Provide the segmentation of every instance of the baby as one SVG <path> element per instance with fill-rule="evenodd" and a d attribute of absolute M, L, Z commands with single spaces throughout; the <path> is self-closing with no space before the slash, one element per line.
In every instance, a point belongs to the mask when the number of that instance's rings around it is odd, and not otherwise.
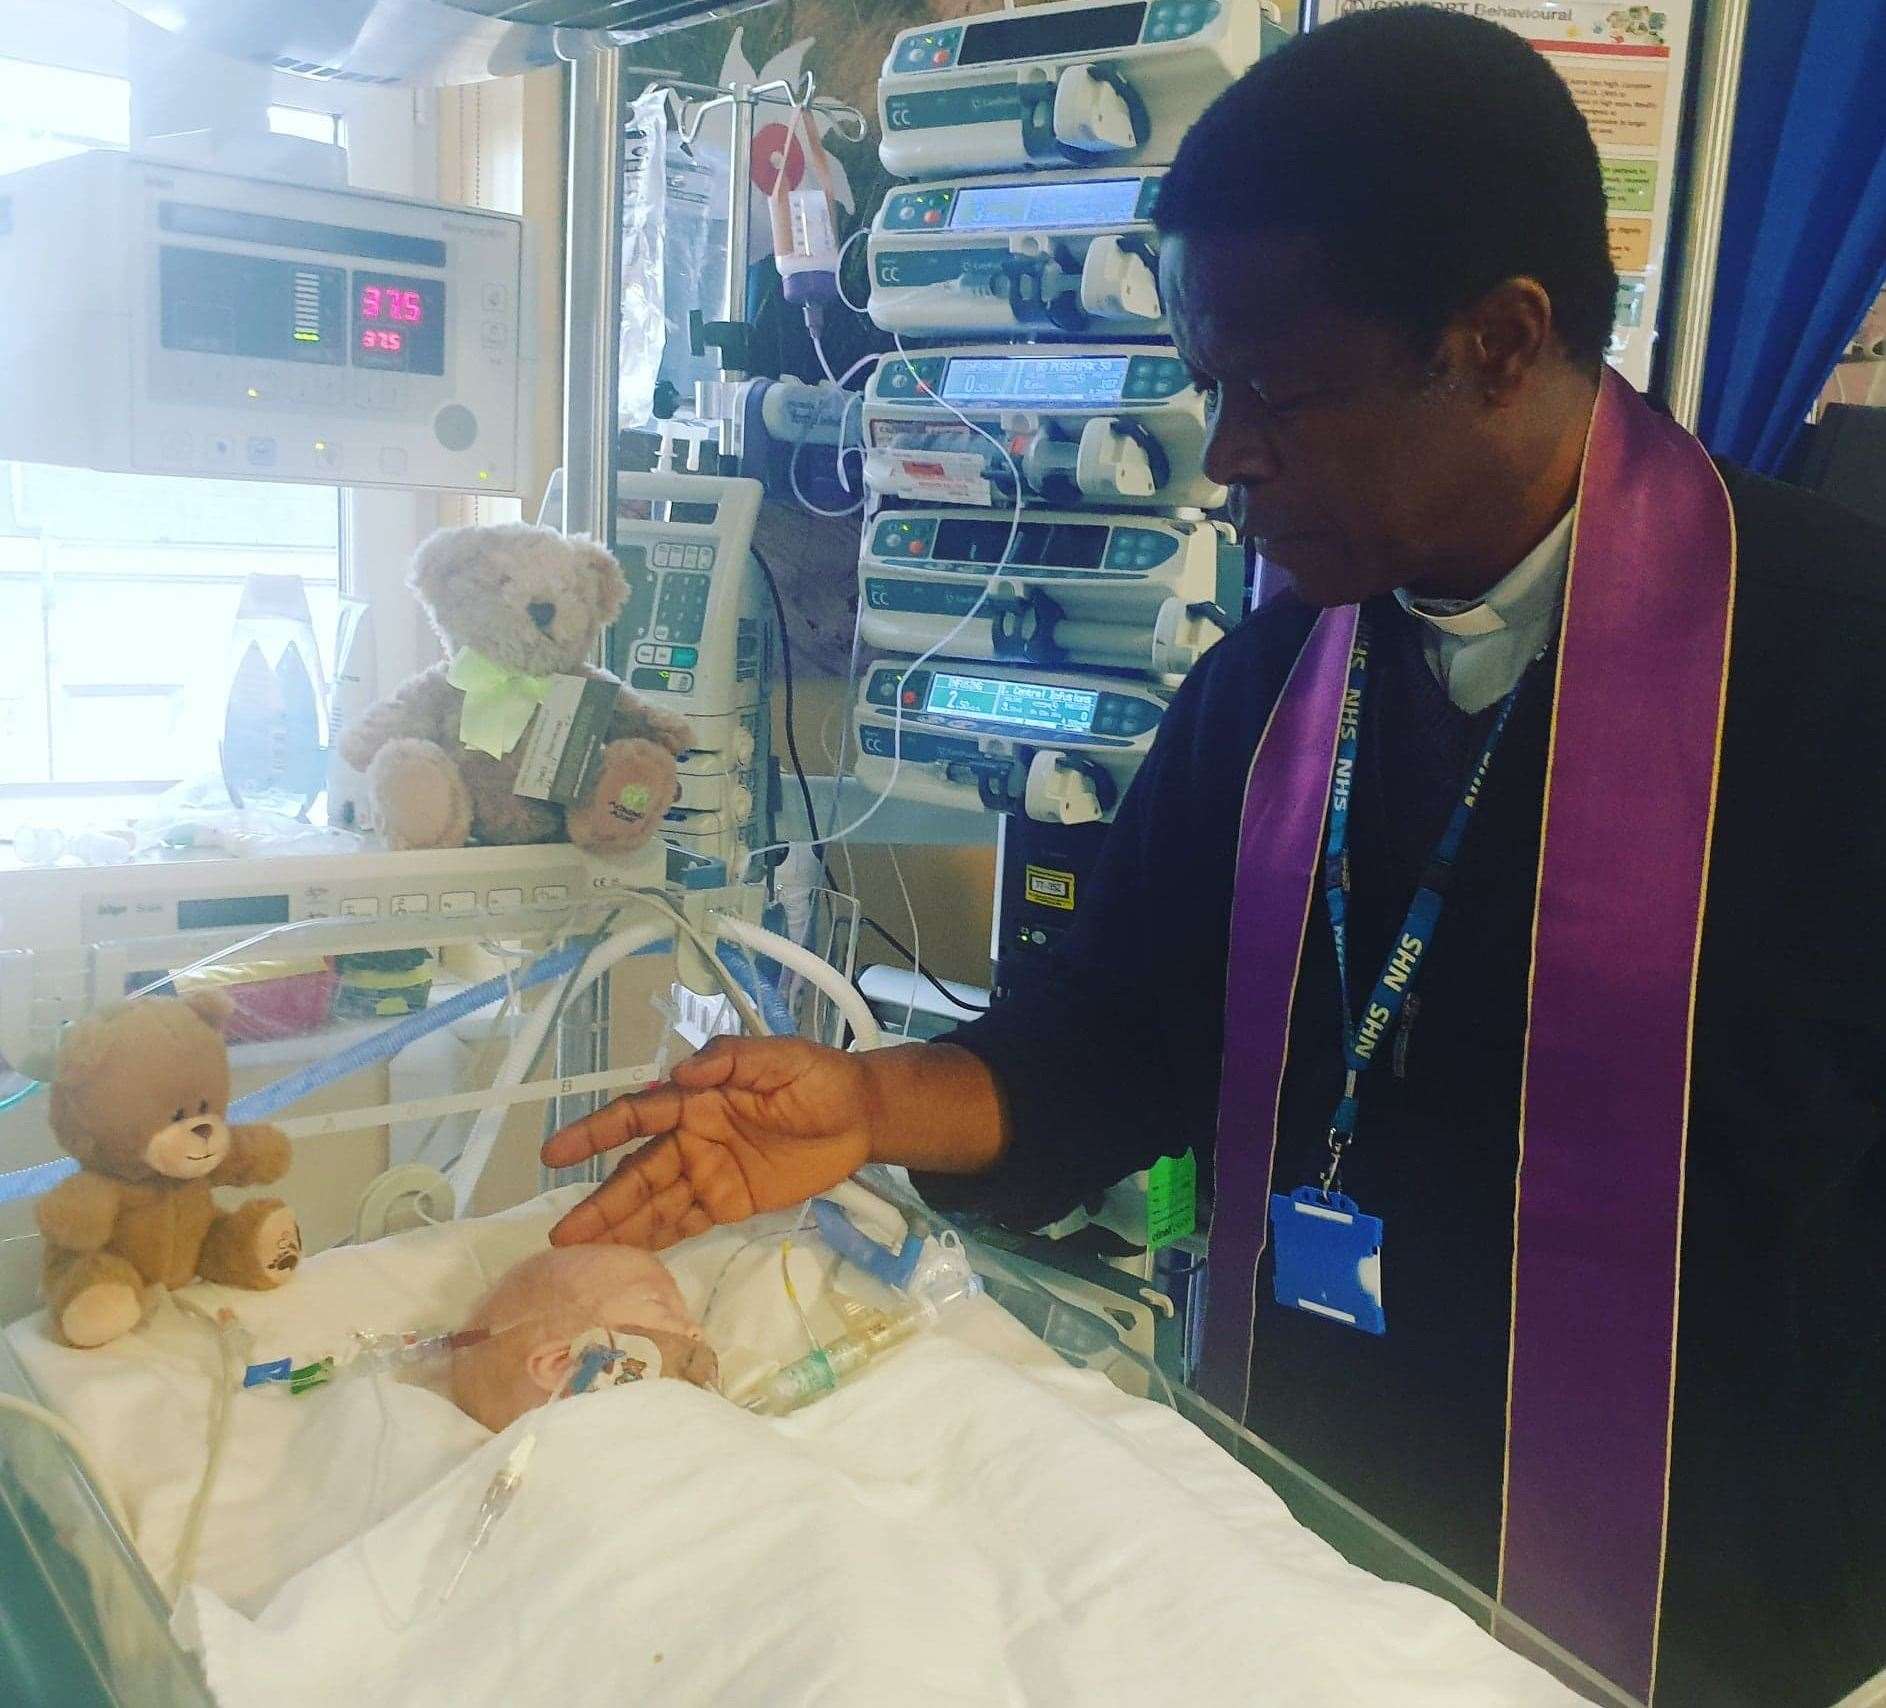
<path fill-rule="evenodd" d="M 465 1330 L 489 1336 L 454 1353 L 452 1372 L 452 1396 L 463 1411 L 494 1432 L 562 1392 L 591 1384 L 667 1376 L 710 1387 L 717 1380 L 717 1362 L 666 1267 L 649 1252 L 609 1244 L 545 1249 L 513 1266 L 496 1284 L 474 1312 Z"/>

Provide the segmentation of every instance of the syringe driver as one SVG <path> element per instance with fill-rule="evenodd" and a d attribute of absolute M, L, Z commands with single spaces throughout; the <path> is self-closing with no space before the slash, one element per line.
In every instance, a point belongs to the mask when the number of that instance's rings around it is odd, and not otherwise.
<path fill-rule="evenodd" d="M 1037 334 L 1144 336 L 1168 331 L 1160 295 L 1151 214 L 1162 173 L 1089 170 L 982 179 L 955 178 L 892 190 L 885 198 L 869 235 L 870 316 L 880 328 L 917 336 Z"/>
<path fill-rule="evenodd" d="M 1173 346 L 1115 344 L 1072 347 L 956 346 L 885 358 L 868 383 L 862 413 L 867 450 L 890 453 L 893 466 L 909 453 L 966 456 L 1003 497 L 1013 489 L 1012 460 L 1028 499 L 1063 505 L 1095 500 L 1111 505 L 1210 510 L 1226 502 L 1226 489 L 1206 476 L 1202 463 L 1206 434 L 1205 400 Z M 867 462 L 867 478 L 880 486 L 885 477 Z M 984 432 L 961 425 L 958 410 Z M 999 453 L 991 438 L 1006 445 L 1008 456 Z"/>
<path fill-rule="evenodd" d="M 880 156 L 888 172 L 905 177 L 1069 166 L 1170 163 L 1187 127 L 1211 100 L 1288 34 L 1270 7 L 1257 0 L 1066 0 L 916 27 L 896 36 L 879 80 Z"/>
<path fill-rule="evenodd" d="M 1018 524 L 1005 514 L 927 507 L 881 511 L 866 533 L 860 560 L 859 634 L 872 647 L 918 655 L 946 642 L 953 657 L 1128 671 L 1152 676 L 1174 686 L 1218 637 L 1242 603 L 1243 559 L 1233 531 L 1224 523 L 1130 513 L 1031 511 Z"/>
<path fill-rule="evenodd" d="M 1169 696 L 1148 683 L 1002 665 L 956 665 L 945 660 L 914 670 L 904 661 L 886 660 L 870 668 L 854 710 L 858 780 L 876 793 L 894 788 L 899 797 L 944 807 L 1020 812 L 1043 822 L 1073 824 L 1110 820 L 1151 745 Z"/>

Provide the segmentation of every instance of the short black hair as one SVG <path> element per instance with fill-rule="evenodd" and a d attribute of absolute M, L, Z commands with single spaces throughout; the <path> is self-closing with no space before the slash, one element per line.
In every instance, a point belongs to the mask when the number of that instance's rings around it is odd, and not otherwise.
<path fill-rule="evenodd" d="M 1187 134 L 1159 193 L 1154 217 L 1161 231 L 1185 235 L 1278 232 L 1312 238 L 1324 253 L 1332 300 L 1358 313 L 1403 327 L 1422 354 L 1430 353 L 1448 321 L 1505 278 L 1531 276 L 1550 295 L 1558 337 L 1572 361 L 1595 373 L 1603 359 L 1615 311 L 1616 276 L 1609 255 L 1605 198 L 1596 148 L 1564 82 L 1542 54 L 1503 26 L 1428 6 L 1397 4 L 1388 9 L 1352 14 L 1307 32 L 1266 57 L 1214 102 Z"/>

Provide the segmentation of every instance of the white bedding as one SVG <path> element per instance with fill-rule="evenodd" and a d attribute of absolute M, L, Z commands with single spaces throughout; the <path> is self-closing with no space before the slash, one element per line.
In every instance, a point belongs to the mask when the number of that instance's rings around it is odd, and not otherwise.
<path fill-rule="evenodd" d="M 653 1698 L 685 1704 L 1325 1704 L 1545 1708 L 1577 1699 L 1434 1597 L 1361 1574 L 1295 1522 L 1271 1492 L 1177 1416 L 1064 1366 L 989 1302 L 980 1300 L 840 1391 L 785 1421 L 753 1419 L 717 1397 L 670 1381 L 603 1391 L 529 1416 L 495 1439 L 424 1387 L 353 1382 L 294 1399 L 279 1389 L 242 1393 L 196 1576 L 176 1621 L 225 1705 L 615 1703 Z M 36 1381 L 98 1447 L 159 1581 L 167 1579 L 202 1460 L 213 1353 L 205 1328 L 170 1310 L 121 1347 L 82 1354 L 51 1344 L 35 1320 L 9 1331 Z M 542 1240 L 562 1193 L 483 1222 L 439 1228 L 311 1260 L 292 1286 L 268 1297 L 198 1286 L 198 1303 L 235 1308 L 256 1336 L 256 1357 L 311 1353 L 354 1330 L 455 1322 L 494 1275 Z M 709 1234 L 667 1255 L 697 1313 L 725 1270 L 709 1333 L 763 1349 L 796 1333 L 765 1246 L 728 1270 L 729 1256 L 762 1224 Z M 538 1441 L 517 1502 L 443 1607 L 436 1601 L 490 1479 L 525 1429 Z M 368 1509 L 372 1467 L 384 1441 L 380 1510 Z"/>

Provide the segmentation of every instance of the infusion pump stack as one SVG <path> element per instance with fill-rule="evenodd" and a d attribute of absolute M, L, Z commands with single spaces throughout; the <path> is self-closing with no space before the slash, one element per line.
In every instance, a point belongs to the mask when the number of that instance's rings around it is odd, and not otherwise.
<path fill-rule="evenodd" d="M 1246 606 L 1243 554 L 1219 513 L 1227 495 L 1204 474 L 1205 403 L 1172 345 L 1158 283 L 1154 205 L 1180 137 L 1216 95 L 1288 36 L 1276 11 L 1261 0 L 1067 0 L 920 26 L 896 36 L 880 77 L 881 160 L 896 177 L 870 229 L 870 316 L 900 341 L 868 381 L 862 407 L 868 505 L 859 563 L 860 639 L 879 655 L 864 673 L 854 715 L 860 782 L 919 801 L 1000 815 L 994 961 L 1001 991 L 1074 925 L 1118 804 L 1150 746 L 1175 687 Z"/>

